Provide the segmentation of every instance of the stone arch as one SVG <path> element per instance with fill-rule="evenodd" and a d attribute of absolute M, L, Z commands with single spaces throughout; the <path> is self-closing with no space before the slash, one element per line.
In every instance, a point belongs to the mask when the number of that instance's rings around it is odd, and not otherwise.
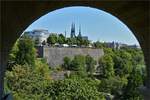
<path fill-rule="evenodd" d="M 16 40 L 27 27 L 33 22 L 39 18 L 43 15 L 47 14 L 47 13 L 60 8 L 72 6 L 87 6 L 103 10 L 117 17 L 127 25 L 132 31 L 136 37 L 140 44 L 144 53 L 147 70 L 147 81 L 146 88 L 144 88 L 144 91 L 150 91 L 150 47 L 149 45 L 150 41 L 150 37 L 149 33 L 150 29 L 149 20 L 150 15 L 149 14 L 149 6 L 150 2 L 148 1 L 143 1 L 145 2 L 140 1 L 136 2 L 132 1 L 124 2 L 126 1 L 100 1 L 102 2 L 94 1 L 48 1 L 44 2 L 40 1 L 36 2 L 35 1 L 31 2 L 32 1 L 14 2 L 8 2 L 4 1 L 2 2 L 1 3 L 1 13 L 2 11 L 1 20 L 2 24 L 1 29 L 1 34 L 2 32 L 1 39 L 1 49 L 0 56 L 1 54 L 0 79 L 0 96 L 2 95 L 3 91 L 3 79 L 7 60 L 9 51 L 13 45 Z M 150 95 L 148 92 L 145 92 L 147 96 Z"/>

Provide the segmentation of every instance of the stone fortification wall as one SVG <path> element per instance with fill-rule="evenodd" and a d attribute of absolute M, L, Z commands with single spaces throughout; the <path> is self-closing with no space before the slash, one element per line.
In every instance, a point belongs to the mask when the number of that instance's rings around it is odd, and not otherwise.
<path fill-rule="evenodd" d="M 104 55 L 103 49 L 99 49 L 85 48 L 67 48 L 61 47 L 63 48 L 57 47 L 41 47 L 43 48 L 42 53 L 40 53 L 43 57 L 44 59 L 45 57 L 48 63 L 51 67 L 57 66 L 63 64 L 63 58 L 67 56 L 68 57 L 72 58 L 76 55 L 82 55 L 86 56 L 84 55 L 89 55 L 95 59 L 97 62 L 99 58 Z"/>

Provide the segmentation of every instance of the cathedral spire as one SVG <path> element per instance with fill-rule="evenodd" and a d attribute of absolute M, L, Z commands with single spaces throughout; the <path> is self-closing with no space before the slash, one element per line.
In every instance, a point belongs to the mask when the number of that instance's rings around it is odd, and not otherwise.
<path fill-rule="evenodd" d="M 81 26 L 79 26 L 79 32 L 78 37 L 82 37 L 81 32 Z"/>
<path fill-rule="evenodd" d="M 65 39 L 66 37 L 66 29 L 65 31 Z"/>
<path fill-rule="evenodd" d="M 71 28 L 71 38 L 77 37 L 75 35 L 75 23 L 72 23 Z"/>

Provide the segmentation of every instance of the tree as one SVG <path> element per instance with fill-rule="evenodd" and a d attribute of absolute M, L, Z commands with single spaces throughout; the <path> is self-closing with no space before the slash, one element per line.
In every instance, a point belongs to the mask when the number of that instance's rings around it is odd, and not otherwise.
<path fill-rule="evenodd" d="M 86 61 L 86 68 L 87 72 L 91 73 L 89 74 L 92 75 L 94 73 L 95 69 L 96 61 L 89 55 L 88 55 L 85 57 Z"/>
<path fill-rule="evenodd" d="M 105 55 L 99 59 L 99 64 L 98 68 L 100 73 L 100 77 L 104 78 L 108 78 L 114 76 L 114 65 L 113 60 L 111 56 L 106 54 L 107 55 Z"/>
<path fill-rule="evenodd" d="M 72 45 L 77 44 L 77 38 L 67 38 L 66 42 L 68 43 L 66 44 Z"/>
<path fill-rule="evenodd" d="M 64 44 L 65 42 L 65 36 L 63 34 L 59 34 L 58 37 L 58 43 L 60 44 Z"/>
<path fill-rule="evenodd" d="M 136 65 L 134 66 L 138 65 L 143 66 L 145 64 L 144 61 L 144 57 L 143 53 L 141 49 L 133 48 L 124 47 L 123 49 L 122 47 L 122 49 L 131 54 L 132 58 L 131 61 L 132 59 L 132 65 Z"/>
<path fill-rule="evenodd" d="M 14 66 L 12 71 L 7 71 L 6 73 L 5 82 L 7 86 L 12 92 L 13 96 L 15 100 L 23 100 L 21 99 L 28 100 L 30 99 L 35 100 L 75 100 L 73 99 L 77 100 L 81 99 L 84 100 L 97 100 L 102 99 L 100 100 L 105 100 L 103 95 L 102 93 L 98 91 L 97 87 L 100 83 L 100 81 L 94 80 L 93 80 L 90 78 L 81 78 L 77 76 L 70 77 L 66 79 L 63 80 L 53 81 L 49 78 L 43 76 L 49 71 L 47 67 L 46 68 L 45 63 L 43 67 L 43 63 L 38 61 L 36 62 L 38 66 L 37 68 L 36 66 L 34 70 L 30 67 L 27 65 L 18 65 Z M 48 76 L 50 76 L 49 73 Z"/>
<path fill-rule="evenodd" d="M 64 68 L 68 70 L 70 69 L 71 61 L 72 60 L 68 57 L 64 57 L 63 61 L 64 59 L 64 64 L 62 65 L 63 67 Z"/>
<path fill-rule="evenodd" d="M 104 54 L 105 54 L 109 55 L 113 58 L 115 54 L 114 53 L 114 49 L 110 48 L 103 48 L 104 52 Z"/>
<path fill-rule="evenodd" d="M 72 69 L 71 67 L 71 69 L 75 71 L 81 71 L 85 70 L 85 57 L 81 55 L 76 55 L 72 61 L 71 64 Z"/>
<path fill-rule="evenodd" d="M 70 67 L 70 69 L 76 72 L 77 72 L 78 75 L 82 76 L 86 76 L 87 75 L 86 70 L 85 61 L 85 57 L 81 55 L 76 55 L 72 61 Z"/>
<path fill-rule="evenodd" d="M 81 37 L 76 37 L 76 44 L 79 46 L 83 46 L 81 45 L 86 46 L 88 46 L 90 43 L 91 42 L 87 39 L 85 39 Z"/>
<path fill-rule="evenodd" d="M 73 43 L 70 44 L 77 44 L 77 38 L 71 38 L 71 42 Z"/>
<path fill-rule="evenodd" d="M 97 90 L 97 84 L 100 84 L 96 81 L 91 79 L 86 79 L 78 77 L 75 77 L 71 78 L 59 81 L 54 82 L 53 84 L 48 87 L 47 86 L 47 91 L 48 91 L 50 95 L 52 100 L 105 100 L 103 94 Z"/>
<path fill-rule="evenodd" d="M 101 79 L 101 83 L 99 85 L 98 89 L 101 93 L 102 92 L 106 94 L 110 94 L 114 96 L 114 100 L 125 100 L 127 99 L 122 99 L 123 91 L 123 87 L 126 86 L 126 85 L 128 81 L 126 78 L 120 78 L 119 76 L 115 76 L 113 77 Z"/>
<path fill-rule="evenodd" d="M 115 52 L 116 54 L 114 57 L 114 64 L 115 74 L 120 76 L 123 77 L 125 76 L 126 77 L 129 75 L 132 70 L 132 65 L 131 67 L 132 62 L 131 61 L 131 57 L 130 53 L 129 53 L 124 50 L 120 50 Z"/>
<path fill-rule="evenodd" d="M 107 47 L 106 44 L 99 41 L 97 41 L 93 43 L 93 46 L 96 48 L 106 48 Z"/>
<path fill-rule="evenodd" d="M 52 34 L 54 33 L 50 34 L 48 38 L 47 39 L 47 43 L 54 45 L 56 42 L 57 44 L 57 34 Z"/>
<path fill-rule="evenodd" d="M 18 45 L 18 52 L 16 54 L 16 60 L 15 58 L 16 64 L 18 64 L 22 65 L 27 64 L 33 66 L 35 65 L 36 53 L 36 51 L 34 47 L 34 43 L 30 37 L 29 39 L 29 37 L 25 35 L 19 39 L 18 43 L 17 47 Z"/>
<path fill-rule="evenodd" d="M 17 40 L 15 44 L 13 46 L 10 52 L 8 61 L 7 66 L 7 70 L 12 70 L 12 68 L 16 63 L 16 55 L 18 51 L 18 41 L 20 40 Z"/>
<path fill-rule="evenodd" d="M 143 86 L 143 81 L 141 71 L 138 69 L 137 69 L 134 67 L 129 77 L 128 78 L 128 83 L 126 87 L 125 88 L 124 92 L 123 99 L 128 100 L 142 100 L 142 97 L 138 89 L 138 86 L 139 88 L 142 84 Z"/>
<path fill-rule="evenodd" d="M 77 37 L 77 45 L 80 46 L 82 45 L 82 37 Z"/>
<path fill-rule="evenodd" d="M 90 43 L 91 42 L 87 39 L 82 39 L 83 43 L 83 45 L 88 46 Z"/>
<path fill-rule="evenodd" d="M 13 95 L 13 98 L 16 100 L 31 100 L 29 99 L 35 100 L 39 100 L 43 99 L 45 100 L 49 100 L 49 98 L 47 96 L 49 92 L 45 93 L 45 91 L 50 84 L 50 78 L 48 66 L 42 65 L 38 63 L 38 67 L 33 70 L 34 69 L 28 66 L 30 65 L 15 65 L 12 69 L 12 71 L 8 71 L 6 72 L 5 81 L 5 88 L 9 89 Z"/>

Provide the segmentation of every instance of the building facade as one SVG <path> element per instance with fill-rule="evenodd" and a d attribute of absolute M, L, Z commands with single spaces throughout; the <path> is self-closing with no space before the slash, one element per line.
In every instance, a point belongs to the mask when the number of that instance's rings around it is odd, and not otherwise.
<path fill-rule="evenodd" d="M 39 43 L 40 46 L 44 40 L 46 42 L 48 37 L 50 33 L 49 34 L 48 30 L 40 29 L 36 29 L 32 31 L 28 31 L 24 33 L 26 34 L 34 40 L 37 40 Z"/>

